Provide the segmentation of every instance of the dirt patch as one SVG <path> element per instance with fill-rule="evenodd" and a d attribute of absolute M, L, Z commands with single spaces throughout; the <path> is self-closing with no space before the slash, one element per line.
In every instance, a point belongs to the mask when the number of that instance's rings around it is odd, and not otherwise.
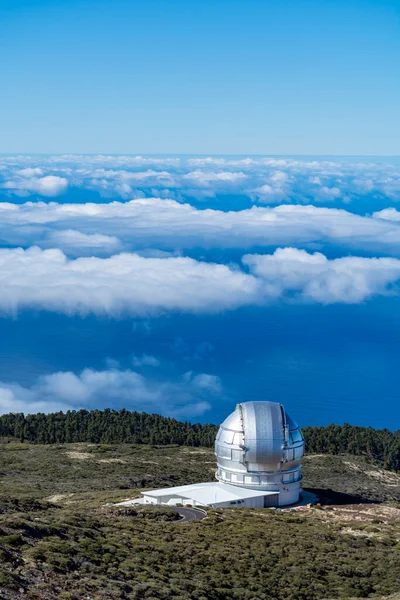
<path fill-rule="evenodd" d="M 307 454 L 307 458 L 308 460 L 322 457 L 325 458 L 326 456 L 326 454 Z"/>
<path fill-rule="evenodd" d="M 398 521 L 400 520 L 400 511 L 396 508 L 379 504 L 360 504 L 356 505 L 353 505 L 334 507 L 332 512 L 342 520 L 351 520 L 363 522 L 381 521 L 386 523 Z"/>
<path fill-rule="evenodd" d="M 119 463 L 126 464 L 126 461 L 122 459 L 116 458 L 111 458 L 109 459 L 99 459 L 98 462 L 101 463 Z"/>
<path fill-rule="evenodd" d="M 354 537 L 374 538 L 377 539 L 384 539 L 383 535 L 379 532 L 375 532 L 367 531 L 364 529 L 354 529 L 350 527 L 346 527 L 340 532 L 344 535 L 350 535 Z"/>
<path fill-rule="evenodd" d="M 381 523 L 400 522 L 400 509 L 386 505 L 372 503 L 370 504 L 360 504 L 338 505 L 307 507 L 299 507 L 293 510 L 304 513 L 308 515 L 326 520 L 330 520 L 344 522 L 370 523 L 375 522 Z"/>
<path fill-rule="evenodd" d="M 388 471 L 380 470 L 374 471 L 365 471 L 365 474 L 369 476 L 377 479 L 383 482 L 389 486 L 400 486 L 400 475 Z"/>
<path fill-rule="evenodd" d="M 45 499 L 46 500 L 51 503 L 57 503 L 65 500 L 68 498 L 72 497 L 73 495 L 72 493 L 68 493 L 66 494 L 56 494 Z"/>
<path fill-rule="evenodd" d="M 354 464 L 354 462 L 343 460 L 343 464 L 347 466 L 350 470 L 358 472 L 362 472 L 364 470 L 362 469 L 361 469 L 359 465 Z"/>
<path fill-rule="evenodd" d="M 392 486 L 400 486 L 400 475 L 383 469 L 378 468 L 370 469 L 364 469 L 350 461 L 346 460 L 343 460 L 343 464 L 347 466 L 350 470 L 355 472 L 362 473 L 367 477 L 371 477 L 387 485 Z"/>
<path fill-rule="evenodd" d="M 81 460 L 87 460 L 95 457 L 90 453 L 77 451 L 70 451 L 66 453 L 70 458 Z"/>

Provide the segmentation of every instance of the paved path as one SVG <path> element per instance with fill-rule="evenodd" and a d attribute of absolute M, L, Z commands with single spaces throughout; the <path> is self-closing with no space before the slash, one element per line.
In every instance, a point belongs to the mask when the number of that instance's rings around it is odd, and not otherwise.
<path fill-rule="evenodd" d="M 187 522 L 204 519 L 207 515 L 206 511 L 199 509 L 184 507 L 179 507 L 167 506 L 177 512 L 181 517 L 179 523 Z"/>
<path fill-rule="evenodd" d="M 113 505 L 119 507 L 126 507 L 145 506 L 153 508 L 168 508 L 174 511 L 180 515 L 180 520 L 175 523 L 181 523 L 204 519 L 207 515 L 206 511 L 202 509 L 185 507 L 179 507 L 171 505 L 161 504 L 144 504 L 143 499 L 141 498 L 123 502 Z"/>

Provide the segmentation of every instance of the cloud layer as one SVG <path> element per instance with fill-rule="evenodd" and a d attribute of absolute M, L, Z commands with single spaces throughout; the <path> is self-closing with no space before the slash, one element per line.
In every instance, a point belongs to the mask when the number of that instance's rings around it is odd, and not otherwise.
<path fill-rule="evenodd" d="M 293 245 L 312 248 L 316 244 L 328 244 L 350 249 L 395 254 L 400 252 L 400 222 L 394 209 L 375 212 L 372 216 L 362 216 L 340 209 L 298 205 L 285 205 L 274 207 L 258 207 L 237 211 L 225 211 L 210 209 L 201 209 L 174 201 L 154 198 L 123 202 L 72 204 L 29 202 L 22 204 L 0 203 L 0 241 L 9 246 L 24 246 L 37 245 L 43 248 L 60 248 L 75 255 L 84 254 L 112 254 L 119 249 L 134 250 L 148 248 L 181 251 L 193 248 L 232 248 L 250 250 L 254 247 L 267 247 Z"/>
<path fill-rule="evenodd" d="M 0 310 L 12 314 L 23 308 L 43 309 L 71 314 L 85 314 L 90 313 L 114 315 L 123 314 L 151 314 L 173 310 L 193 312 L 215 312 L 253 303 L 257 296 L 258 283 L 255 278 L 239 270 L 234 270 L 224 265 L 199 262 L 187 257 L 167 258 L 147 258 L 134 254 L 121 254 L 104 259 L 91 257 L 68 260 L 60 250 L 43 250 L 32 248 L 26 251 L 21 249 L 9 250 L 0 250 L 0 279 L 2 291 L 0 299 Z"/>
<path fill-rule="evenodd" d="M 208 374 L 187 372 L 175 381 L 152 380 L 135 371 L 112 369 L 101 371 L 86 368 L 78 374 L 71 372 L 61 372 L 40 376 L 31 387 L 25 387 L 16 383 L 8 383 L 0 382 L 0 414 L 11 412 L 29 413 L 66 411 L 80 408 L 123 407 L 133 410 L 143 410 L 171 415 L 178 417 L 182 415 L 196 417 L 210 410 L 213 399 L 222 393 L 222 386 L 218 377 Z"/>
<path fill-rule="evenodd" d="M 263 282 L 263 292 L 266 297 L 289 298 L 299 299 L 309 302 L 316 302 L 324 304 L 339 303 L 358 303 L 376 295 L 399 294 L 398 282 L 400 278 L 400 260 L 391 258 L 370 258 L 348 257 L 330 260 L 320 253 L 309 254 L 303 250 L 291 248 L 279 249 L 272 255 L 249 255 L 244 257 L 243 261 L 257 278 Z"/>
<path fill-rule="evenodd" d="M 186 197 L 201 199 L 213 198 L 220 194 L 239 194 L 259 203 L 311 203 L 328 205 L 337 202 L 347 203 L 357 199 L 370 197 L 397 202 L 400 198 L 400 164 L 366 159 L 362 161 L 336 160 L 316 160 L 262 157 L 195 157 L 191 158 L 173 157 L 111 156 L 80 156 L 66 155 L 44 157 L 14 156 L 0 158 L 0 190 L 11 196 L 18 195 L 58 196 L 65 193 L 68 187 L 94 191 L 105 197 L 125 198 L 157 196 L 180 200 Z"/>
<path fill-rule="evenodd" d="M 42 177 L 32 177 L 36 174 L 41 173 L 41 169 L 28 169 L 19 170 L 18 175 L 15 179 L 4 181 L 0 186 L 4 190 L 21 197 L 27 196 L 35 194 L 46 197 L 54 197 L 65 193 L 68 187 L 68 180 L 64 177 L 49 175 Z"/>
<path fill-rule="evenodd" d="M 246 306 L 260 305 L 279 299 L 290 299 L 327 304 L 332 303 L 357 303 L 376 295 L 398 294 L 397 283 L 400 277 L 400 260 L 393 258 L 369 258 L 351 257 L 329 260 L 321 253 L 310 253 L 293 248 L 278 249 L 271 255 L 247 255 L 243 257 L 243 266 L 208 263 L 185 257 L 151 258 L 125 253 L 106 258 L 79 258 L 71 261 L 59 250 L 44 250 L 33 248 L 25 251 L 21 249 L 0 250 L 0 280 L 2 292 L 0 299 L 0 312 L 14 314 L 23 309 L 40 309 L 71 314 L 93 314 L 115 316 L 123 314 L 138 315 L 152 315 L 170 311 L 180 311 L 194 313 L 214 313 Z"/>
<path fill-rule="evenodd" d="M 64 410 L 69 408 L 117 406 L 187 417 L 204 414 L 216 398 L 223 404 L 224 392 L 217 376 L 206 373 L 211 366 L 222 371 L 227 361 L 229 340 L 239 340 L 250 319 L 268 319 L 271 304 L 292 304 L 291 310 L 271 311 L 275 316 L 292 314 L 292 323 L 305 312 L 295 307 L 300 303 L 325 305 L 335 303 L 357 304 L 378 296 L 399 296 L 400 271 L 400 211 L 395 207 L 400 198 L 400 161 L 315 160 L 261 157 L 20 156 L 0 158 L 0 315 L 15 317 L 26 312 L 17 324 L 2 318 L 3 341 L 15 325 L 21 334 L 0 348 L 16 375 L 14 383 L 0 383 L 0 410 L 30 412 Z M 109 318 L 79 320 L 79 327 L 68 327 L 74 320 L 30 313 L 48 311 L 69 315 L 94 315 Z M 239 312 L 231 319 L 194 319 L 182 314 L 213 315 L 235 310 Z M 38 377 L 29 387 L 18 373 L 24 361 Z M 92 352 L 98 357 L 92 364 L 106 364 L 104 371 L 84 368 Z M 120 356 L 120 345 L 126 350 L 125 368 L 105 355 Z M 227 368 L 223 380 L 232 379 L 239 394 L 247 393 L 248 381 L 240 388 Z M 287 356 L 293 354 L 291 329 L 281 344 L 288 343 Z M 221 335 L 211 339 L 206 327 L 221 328 Z M 264 363 L 261 371 L 254 365 L 254 380 L 263 381 Z M 55 322 L 61 337 L 45 335 Z M 92 341 L 100 339 L 103 326 L 107 333 L 100 348 Z M 372 308 L 378 314 L 384 304 L 376 302 Z M 57 348 L 57 339 L 65 340 L 65 348 Z M 11 377 L 5 365 L 1 379 Z M 254 353 L 259 352 L 265 341 L 263 336 Z M 51 363 L 54 374 L 43 374 Z M 166 316 L 152 323 L 151 316 Z M 263 395 L 263 382 L 256 389 Z M 35 354 L 42 345 L 41 359 Z"/>

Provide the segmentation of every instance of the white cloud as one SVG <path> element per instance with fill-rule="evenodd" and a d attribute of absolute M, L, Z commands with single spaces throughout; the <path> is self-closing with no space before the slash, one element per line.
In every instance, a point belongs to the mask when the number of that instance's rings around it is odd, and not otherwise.
<path fill-rule="evenodd" d="M 68 180 L 65 178 L 52 175 L 48 175 L 43 177 L 36 177 L 26 178 L 22 177 L 14 180 L 6 181 L 0 185 L 0 188 L 10 191 L 22 196 L 32 194 L 36 194 L 48 197 L 54 197 L 65 193 L 68 187 Z"/>
<path fill-rule="evenodd" d="M 125 199 L 147 195 L 153 190 L 158 193 L 165 189 L 169 198 L 182 192 L 191 196 L 206 197 L 214 196 L 217 191 L 225 192 L 229 189 L 241 189 L 248 175 L 240 172 L 217 171 L 219 172 L 205 171 L 182 172 L 157 171 L 150 169 L 146 171 L 132 171 L 100 168 L 98 169 L 78 169 L 71 174 L 70 178 L 73 185 L 99 191 L 102 196 L 108 197 L 119 196 Z M 204 192 L 203 188 L 213 189 L 213 192 Z"/>
<path fill-rule="evenodd" d="M 17 174 L 23 177 L 31 177 L 43 175 L 43 171 L 41 168 L 35 167 L 26 167 L 28 168 L 21 169 L 16 171 Z"/>
<path fill-rule="evenodd" d="M 268 297 L 273 298 L 292 297 L 323 304 L 338 303 L 359 303 L 375 295 L 398 294 L 397 282 L 400 278 L 400 260 L 391 258 L 371 258 L 347 257 L 329 260 L 321 253 L 310 254 L 305 251 L 292 248 L 277 249 L 273 255 L 248 255 L 243 258 L 243 262 L 249 267 L 252 273 L 265 283 L 263 293 Z"/>
<path fill-rule="evenodd" d="M 333 161 L 261 157 L 201 157 L 188 159 L 176 157 L 106 156 L 64 155 L 66 156 L 34 157 L 21 156 L 0 158 L 0 173 L 4 180 L 3 184 L 10 194 L 20 195 L 34 193 L 46 195 L 56 195 L 47 191 L 50 184 L 38 183 L 41 175 L 68 180 L 70 186 L 96 191 L 105 197 L 120 197 L 125 199 L 143 196 L 147 197 L 155 195 L 179 200 L 191 196 L 201 199 L 221 194 L 232 193 L 246 195 L 254 201 L 262 203 L 317 203 L 348 202 L 357 198 L 387 199 L 393 201 L 400 201 L 400 168 L 398 164 L 359 162 L 338 159 Z"/>
<path fill-rule="evenodd" d="M 231 157 L 232 158 L 212 157 L 206 157 L 202 158 L 192 158 L 187 160 L 187 164 L 193 166 L 213 166 L 248 167 L 254 165 L 258 165 L 263 164 L 264 159 L 242 158 L 238 159 Z"/>
<path fill-rule="evenodd" d="M 210 248 L 232 248 L 249 249 L 254 246 L 270 246 L 330 244 L 363 251 L 400 253 L 400 222 L 387 217 L 390 213 L 380 212 L 370 216 L 362 216 L 340 209 L 298 205 L 285 205 L 274 207 L 254 207 L 245 210 L 224 212 L 210 209 L 200 210 L 187 204 L 153 198 L 136 200 L 124 203 L 114 202 L 99 204 L 65 204 L 37 202 L 28 202 L 24 204 L 0 203 L 0 240 L 11 245 L 37 245 L 49 247 L 48 239 L 60 240 L 60 247 L 71 234 L 53 232 L 74 230 L 84 235 L 101 235 L 109 237 L 107 248 L 117 243 L 116 238 L 120 240 L 123 248 L 130 249 L 156 248 L 173 251 L 197 247 Z"/>
<path fill-rule="evenodd" d="M 255 278 L 238 270 L 233 270 L 224 265 L 199 262 L 189 258 L 145 258 L 135 254 L 120 254 L 104 259 L 92 257 L 70 260 L 59 250 L 41 250 L 35 247 L 25 251 L 21 249 L 0 249 L 0 277 L 2 293 L 0 297 L 0 312 L 13 313 L 25 308 L 43 309 L 71 314 L 85 314 L 90 313 L 116 315 L 121 313 L 140 314 L 179 310 L 190 312 L 216 312 L 256 301 L 258 283 Z"/>
<path fill-rule="evenodd" d="M 58 248 L 71 255 L 78 256 L 84 254 L 108 255 L 116 252 L 120 249 L 121 244 L 117 237 L 100 234 L 86 234 L 76 230 L 68 229 L 69 230 L 50 231 L 46 238 L 42 241 L 41 246 L 44 248 Z"/>
<path fill-rule="evenodd" d="M 150 169 L 146 171 L 132 171 L 109 169 L 102 169 L 90 170 L 80 169 L 76 172 L 82 175 L 95 179 L 114 179 L 131 182 L 142 181 L 153 179 L 156 181 L 170 182 L 172 178 L 171 174 L 167 171 L 157 171 Z"/>
<path fill-rule="evenodd" d="M 230 183 L 232 184 L 240 182 L 247 179 L 247 175 L 242 172 L 228 172 L 224 171 L 220 172 L 215 172 L 193 171 L 195 172 L 190 172 L 182 176 L 182 180 L 189 180 L 192 184 L 196 183 L 200 185 L 209 185 L 215 183 Z"/>
<path fill-rule="evenodd" d="M 151 355 L 143 354 L 140 356 L 133 356 L 132 359 L 132 363 L 135 368 L 145 367 L 149 366 L 152 367 L 156 367 L 160 366 L 160 360 L 153 356 Z"/>
<path fill-rule="evenodd" d="M 398 211 L 394 208 L 388 208 L 377 212 L 373 213 L 373 217 L 377 219 L 380 219 L 388 221 L 399 222 L 400 220 L 400 212 Z"/>
<path fill-rule="evenodd" d="M 51 413 L 49 412 L 65 411 L 73 408 L 73 406 L 58 400 L 44 400 L 39 395 L 34 393 L 29 389 L 16 384 L 8 384 L 0 382 L 0 414 L 12 413 L 18 413 L 22 412 L 31 414 L 40 412 Z"/>
<path fill-rule="evenodd" d="M 290 177 L 288 173 L 283 171 L 277 170 L 279 171 L 272 171 L 267 178 L 267 182 L 255 189 L 253 193 L 253 198 L 263 203 L 278 203 L 290 199 Z"/>
<path fill-rule="evenodd" d="M 59 372 L 42 376 L 30 387 L 25 387 L 18 384 L 0 382 L 0 414 L 11 412 L 20 412 L 27 413 L 64 411 L 80 408 L 116 407 L 178 416 L 199 416 L 211 408 L 210 402 L 223 391 L 219 377 L 202 373 L 196 374 L 188 373 L 173 381 L 154 381 L 134 371 L 115 368 L 99 371 L 87 368 L 78 374 L 71 372 Z"/>
<path fill-rule="evenodd" d="M 279 185 L 271 185 L 267 183 L 254 190 L 254 197 L 259 201 L 267 204 L 272 203 L 278 203 L 283 201 L 287 196 L 287 192 L 283 186 Z"/>
<path fill-rule="evenodd" d="M 221 382 L 219 377 L 213 375 L 207 374 L 193 374 L 193 372 L 189 372 L 184 376 L 184 380 L 190 382 L 196 388 L 210 392 L 214 394 L 221 394 L 222 390 Z"/>
<path fill-rule="evenodd" d="M 321 186 L 321 188 L 319 192 L 319 197 L 320 199 L 324 198 L 327 200 L 332 200 L 332 201 L 337 199 L 341 197 L 341 192 L 339 188 L 335 187 L 333 187 Z"/>
<path fill-rule="evenodd" d="M 400 277 L 400 260 L 393 258 L 371 258 L 349 257 L 329 260 L 321 253 L 312 254 L 293 248 L 278 249 L 271 255 L 245 255 L 243 262 L 250 272 L 243 272 L 238 265 L 225 265 L 201 262 L 185 257 L 161 258 L 145 258 L 135 254 L 121 254 L 106 258 L 81 258 L 70 260 L 59 250 L 43 250 L 32 248 L 26 251 L 20 249 L 0 250 L 0 280 L 2 292 L 0 299 L 0 311 L 6 314 L 14 314 L 23 309 L 47 310 L 69 314 L 104 314 L 115 317 L 121 314 L 142 315 L 174 311 L 201 313 L 215 313 L 245 306 L 258 305 L 281 299 L 295 298 L 310 302 L 329 303 L 358 303 L 375 295 L 398 294 L 397 283 Z"/>

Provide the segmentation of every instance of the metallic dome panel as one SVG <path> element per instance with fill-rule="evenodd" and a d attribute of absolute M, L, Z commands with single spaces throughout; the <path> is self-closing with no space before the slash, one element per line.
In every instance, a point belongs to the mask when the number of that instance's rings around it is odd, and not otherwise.
<path fill-rule="evenodd" d="M 241 405 L 245 435 L 245 461 L 253 466 L 251 470 L 256 470 L 273 471 L 279 469 L 279 464 L 282 457 L 282 452 L 285 440 L 285 425 L 283 419 L 283 412 L 280 404 L 271 402 L 249 402 Z"/>

